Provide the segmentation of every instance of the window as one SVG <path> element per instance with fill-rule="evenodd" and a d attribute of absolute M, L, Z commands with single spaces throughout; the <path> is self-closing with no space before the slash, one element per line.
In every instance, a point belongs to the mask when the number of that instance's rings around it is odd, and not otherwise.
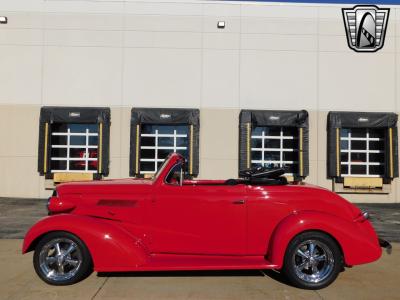
<path fill-rule="evenodd" d="M 166 183 L 167 183 L 171 185 L 182 185 L 183 181 L 182 183 L 183 177 L 182 178 L 183 170 L 182 165 L 183 164 L 179 163 L 172 168 L 167 176 L 166 181 L 165 179 Z"/>
<path fill-rule="evenodd" d="M 383 184 L 389 184 L 393 178 L 398 177 L 398 148 L 397 125 L 397 115 L 393 113 L 349 112 L 330 112 L 328 115 L 328 177 L 334 180 L 335 188 L 340 191 L 342 183 L 344 188 L 349 188 L 356 192 L 356 190 L 376 189 L 385 190 Z"/>
<path fill-rule="evenodd" d="M 286 169 L 286 175 L 291 177 L 295 180 L 301 180 L 308 176 L 309 169 L 308 162 L 308 114 L 306 110 L 296 111 L 247 110 L 242 110 L 239 119 L 239 177 L 240 171 L 254 166 L 281 167 Z"/>
<path fill-rule="evenodd" d="M 382 129 L 350 128 L 343 128 L 341 131 L 340 143 L 341 147 L 340 151 L 341 153 L 341 172 L 342 176 L 350 176 L 361 177 L 365 176 L 376 177 L 380 177 L 384 176 L 384 156 L 385 144 L 384 146 L 385 134 Z"/>
<path fill-rule="evenodd" d="M 282 167 L 286 169 L 286 175 L 294 175 L 298 166 L 298 129 L 291 127 L 255 127 L 252 133 L 251 140 L 251 165 L 256 166 L 260 165 L 265 166 Z"/>
<path fill-rule="evenodd" d="M 199 132 L 200 128 L 199 119 L 199 110 L 195 109 L 176 109 L 154 108 L 133 108 L 131 114 L 131 132 L 130 155 L 130 176 L 140 177 L 153 176 L 161 166 L 163 162 L 169 154 L 175 152 L 180 154 L 186 159 L 187 165 L 185 169 L 185 175 L 190 177 L 197 176 L 199 168 Z"/>
<path fill-rule="evenodd" d="M 179 153 L 188 159 L 188 138 L 189 130 L 188 126 L 182 125 L 173 126 L 165 125 L 143 125 L 140 135 L 140 174 L 154 174 L 169 154 L 173 152 Z"/>
<path fill-rule="evenodd" d="M 83 172 L 81 171 L 96 173 L 98 166 L 98 124 L 53 124 L 51 132 L 51 153 L 50 157 L 51 161 L 51 173 L 62 172 Z"/>
<path fill-rule="evenodd" d="M 110 123 L 110 108 L 64 107 L 42 107 L 40 117 L 38 157 L 38 170 L 40 174 L 46 176 L 46 179 L 52 179 L 56 182 L 75 180 L 79 180 L 79 178 L 92 179 L 99 179 L 103 176 L 107 176 L 109 171 L 109 145 Z"/>

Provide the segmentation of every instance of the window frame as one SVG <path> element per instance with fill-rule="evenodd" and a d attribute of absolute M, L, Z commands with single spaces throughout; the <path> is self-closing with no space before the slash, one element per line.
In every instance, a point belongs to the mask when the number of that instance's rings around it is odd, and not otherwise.
<path fill-rule="evenodd" d="M 173 134 L 167 133 L 168 134 L 158 133 L 159 129 L 155 129 L 155 133 L 144 133 L 140 132 L 140 140 L 141 142 L 143 137 L 154 137 L 155 142 L 154 146 L 146 146 L 140 145 L 140 154 L 144 150 L 154 150 L 155 154 L 155 158 L 144 158 L 140 157 L 139 162 L 154 162 L 154 171 L 144 171 L 139 168 L 140 175 L 152 174 L 152 175 L 156 174 L 156 173 L 159 168 L 157 163 L 161 163 L 166 160 L 158 157 L 158 150 L 173 150 L 169 153 L 177 152 L 177 150 L 184 150 L 189 151 L 189 130 L 188 125 L 165 125 L 151 124 L 153 126 L 164 126 L 179 127 L 177 126 L 187 127 L 188 134 L 178 134 L 176 129 L 172 130 L 175 132 Z M 159 138 L 173 138 L 173 146 L 159 146 Z M 185 138 L 187 146 L 184 147 L 180 146 L 176 146 L 178 138 Z M 146 126 L 150 124 L 144 124 L 141 126 Z"/>
<path fill-rule="evenodd" d="M 370 150 L 370 141 L 385 141 L 385 136 L 383 132 L 383 138 L 377 137 L 369 137 L 371 128 L 362 128 L 366 130 L 366 137 L 352 137 L 352 130 L 356 128 L 344 128 L 341 130 L 348 130 L 348 134 L 347 137 L 343 137 L 341 132 L 340 137 L 340 142 L 347 141 L 348 149 L 343 149 L 341 145 L 340 149 L 340 153 L 347 153 L 348 159 L 345 163 L 341 158 L 340 162 L 341 168 L 344 164 L 348 168 L 348 172 L 346 173 L 341 172 L 342 177 L 373 177 L 384 178 L 384 172 L 381 174 L 370 174 L 370 166 L 385 166 L 385 162 L 370 162 L 370 154 L 374 154 L 383 153 L 384 156 L 384 150 Z M 365 153 L 366 158 L 366 162 L 352 162 L 351 153 Z M 366 145 L 366 149 L 351 149 L 352 141 L 365 141 Z M 362 174 L 358 173 L 352 174 L 351 166 L 366 166 L 366 174 Z"/>
<path fill-rule="evenodd" d="M 109 151 L 111 115 L 110 108 L 104 107 L 65 107 L 43 106 L 40 111 L 39 132 L 38 155 L 38 170 L 39 174 L 47 179 L 53 179 L 55 174 L 59 173 L 92 174 L 92 179 L 99 179 L 109 174 Z M 51 172 L 52 141 L 54 126 L 57 124 L 90 124 L 98 126 L 98 147 L 97 156 L 98 164 L 96 172 L 81 170 L 77 170 L 72 172 L 65 170 L 57 170 L 61 172 Z M 79 147 L 83 149 L 87 147 Z"/>
<path fill-rule="evenodd" d="M 298 156 L 298 168 L 293 174 L 293 180 L 300 181 L 307 177 L 309 173 L 309 135 L 308 112 L 304 110 L 296 111 L 270 110 L 241 110 L 239 117 L 239 167 L 238 169 L 240 177 L 240 171 L 251 167 L 252 159 L 251 143 L 252 141 L 251 137 L 254 129 L 258 127 L 270 127 L 293 128 L 298 132 L 297 154 Z M 286 172 L 286 176 L 291 176 Z"/>
<path fill-rule="evenodd" d="M 266 129 L 272 126 L 259 126 L 254 128 L 251 134 L 251 142 L 255 139 L 261 139 L 261 148 L 257 148 L 251 147 L 251 166 L 255 163 L 260 165 L 265 166 L 265 164 L 278 164 L 282 169 L 288 164 L 293 166 L 299 164 L 299 160 L 294 160 L 290 161 L 284 160 L 284 152 L 290 152 L 294 153 L 298 152 L 298 149 L 292 148 L 284 148 L 284 140 L 293 140 L 298 139 L 298 135 L 297 137 L 293 135 L 292 136 L 284 135 L 284 128 L 288 128 L 293 129 L 293 127 L 279 127 L 279 135 L 265 135 Z M 279 140 L 279 144 L 280 144 L 278 148 L 265 148 L 265 140 Z M 279 160 L 265 160 L 265 154 L 269 152 L 279 152 Z M 261 152 L 261 160 L 257 160 L 253 159 L 253 152 Z M 262 128 L 261 136 L 259 135 L 254 135 L 254 130 L 257 128 Z M 285 176 L 293 176 L 296 174 L 292 172 L 285 172 Z"/>
<path fill-rule="evenodd" d="M 397 114 L 389 112 L 354 112 L 332 111 L 328 113 L 327 120 L 328 141 L 327 146 L 327 177 L 335 181 L 333 183 L 344 183 L 344 179 L 353 177 L 368 178 L 382 178 L 383 184 L 389 184 L 394 178 L 398 177 L 398 153 Z M 378 177 L 374 176 L 363 176 L 359 174 L 355 176 L 346 176 L 349 172 L 342 174 L 341 153 L 341 133 L 343 129 L 366 129 L 381 130 L 385 133 L 383 139 L 384 149 L 383 163 L 384 174 Z M 375 139 L 370 137 L 369 140 Z"/>
<path fill-rule="evenodd" d="M 196 109 L 147 108 L 132 108 L 131 115 L 130 157 L 130 163 L 129 172 L 131 177 L 145 177 L 140 168 L 141 158 L 141 134 L 143 125 L 151 125 L 184 126 L 188 126 L 188 156 L 187 169 L 185 175 L 188 177 L 194 177 L 198 175 L 199 171 L 199 149 L 200 111 Z"/>
<path fill-rule="evenodd" d="M 89 161 L 96 161 L 98 166 L 99 160 L 98 152 L 96 158 L 90 158 L 90 153 L 89 149 L 95 149 L 98 151 L 99 147 L 99 127 L 96 123 L 98 129 L 96 133 L 91 132 L 87 127 L 84 133 L 71 132 L 71 129 L 68 125 L 67 132 L 55 132 L 53 129 L 51 133 L 50 146 L 51 149 L 66 149 L 66 157 L 55 157 L 50 152 L 50 161 L 66 161 L 66 170 L 59 169 L 54 170 L 50 164 L 50 172 L 53 173 L 96 173 L 98 172 L 98 167 L 94 170 L 89 170 Z M 85 170 L 70 170 L 70 162 L 74 161 L 81 161 L 85 162 Z M 80 158 L 70 157 L 70 149 L 85 149 L 85 158 Z M 65 136 L 67 139 L 66 145 L 54 145 L 51 139 L 55 136 Z M 85 137 L 85 145 L 71 145 L 71 137 L 75 137 Z M 90 145 L 89 143 L 90 137 L 94 137 L 95 135 L 98 139 L 97 145 Z M 62 123 L 56 123 L 52 125 L 60 124 L 89 125 L 95 125 L 91 123 L 86 124 Z"/>

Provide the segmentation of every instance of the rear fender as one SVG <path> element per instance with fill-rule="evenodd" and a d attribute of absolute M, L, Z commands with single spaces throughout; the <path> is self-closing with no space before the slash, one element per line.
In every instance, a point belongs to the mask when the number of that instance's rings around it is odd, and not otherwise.
<path fill-rule="evenodd" d="M 318 231 L 325 232 L 336 240 L 342 250 L 345 265 L 349 266 L 367 263 L 377 260 L 381 255 L 382 251 L 379 245 L 377 237 L 369 221 L 359 222 L 348 221 L 333 215 L 321 212 L 307 211 L 303 211 L 291 215 L 282 220 L 275 229 L 270 242 L 267 257 L 271 263 L 278 266 L 277 269 L 282 268 L 285 254 L 289 242 L 297 235 L 306 231 Z"/>
<path fill-rule="evenodd" d="M 64 231 L 72 233 L 81 239 L 87 246 L 91 254 L 94 264 L 94 268 L 97 272 L 130 268 L 134 268 L 145 264 L 149 256 L 147 249 L 139 239 L 135 237 L 119 225 L 118 222 L 93 217 L 68 214 L 61 214 L 43 218 L 31 228 L 26 235 L 24 240 L 22 252 L 25 253 L 32 250 L 33 246 L 41 237 L 47 233 L 55 231 Z"/>

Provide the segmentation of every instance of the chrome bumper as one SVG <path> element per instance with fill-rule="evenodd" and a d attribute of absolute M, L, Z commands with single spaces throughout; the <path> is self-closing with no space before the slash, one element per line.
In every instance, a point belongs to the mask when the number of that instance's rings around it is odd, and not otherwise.
<path fill-rule="evenodd" d="M 379 238 L 379 243 L 380 247 L 385 248 L 387 253 L 390 254 L 391 254 L 392 250 L 392 245 L 387 241 L 383 239 Z"/>

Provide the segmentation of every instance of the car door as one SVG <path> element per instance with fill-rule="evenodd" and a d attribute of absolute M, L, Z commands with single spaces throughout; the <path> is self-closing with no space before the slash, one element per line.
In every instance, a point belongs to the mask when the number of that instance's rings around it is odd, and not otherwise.
<path fill-rule="evenodd" d="M 243 255 L 246 251 L 246 212 L 245 185 L 232 186 L 216 185 L 183 185 L 169 184 L 164 182 L 157 189 L 152 202 L 150 214 L 152 230 L 151 237 L 151 252 L 157 253 L 224 255 Z"/>

